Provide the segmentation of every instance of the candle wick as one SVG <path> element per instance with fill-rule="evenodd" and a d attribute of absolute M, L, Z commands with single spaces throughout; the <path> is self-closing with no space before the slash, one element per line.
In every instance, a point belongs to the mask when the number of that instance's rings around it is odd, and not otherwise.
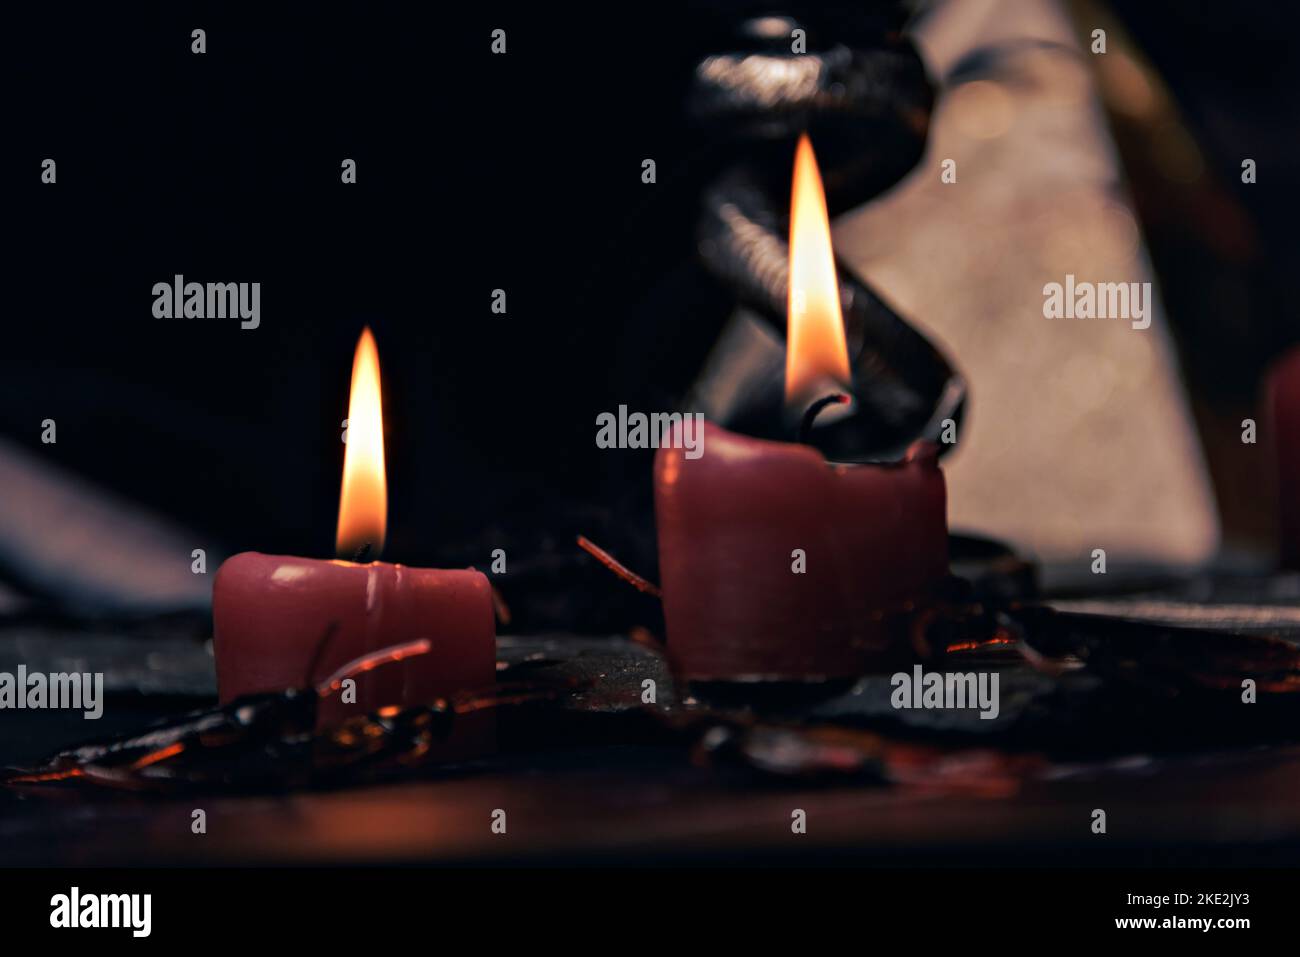
<path fill-rule="evenodd" d="M 357 549 L 353 556 L 352 561 L 356 563 L 364 563 L 368 561 L 373 547 L 372 542 L 365 542 Z"/>
<path fill-rule="evenodd" d="M 832 393 L 821 398 L 811 404 L 805 412 L 800 422 L 797 441 L 801 444 L 808 444 L 815 419 L 828 406 L 836 404 L 846 404 L 851 401 L 849 395 L 842 393 Z"/>

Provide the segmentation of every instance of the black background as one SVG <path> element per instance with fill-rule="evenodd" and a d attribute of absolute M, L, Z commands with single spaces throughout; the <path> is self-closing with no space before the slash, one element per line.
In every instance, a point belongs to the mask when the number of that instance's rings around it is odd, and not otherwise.
<path fill-rule="evenodd" d="M 866 947 L 886 939 L 906 942 L 919 952 L 938 941 L 987 942 L 1024 949 L 1068 935 L 1071 940 L 1168 938 L 1180 943 L 1207 938 L 1224 949 L 1290 934 L 1287 910 L 1293 872 L 1283 868 L 1119 870 L 1115 867 L 938 869 L 897 866 L 848 870 L 822 864 L 793 873 L 770 866 L 782 862 L 757 858 L 738 866 L 668 866 L 640 871 L 608 865 L 573 869 L 257 869 L 0 871 L 0 909 L 8 940 L 100 944 L 191 943 L 195 937 L 245 946 L 252 938 L 280 945 L 370 945 L 394 930 L 436 946 L 443 938 L 532 947 L 540 940 L 575 938 L 594 946 L 634 939 L 670 946 L 688 937 L 695 945 L 759 949 L 778 940 L 796 949 L 835 936 L 855 935 Z M 151 893 L 151 937 L 140 941 L 123 929 L 50 929 L 51 896 L 68 893 L 75 884 L 81 893 Z M 1115 918 L 1248 919 L 1249 928 L 1173 929 L 1116 928 Z M 1238 906 L 1146 906 L 1128 903 L 1129 895 L 1171 895 L 1242 894 Z M 491 912 L 507 918 L 485 925 L 481 916 Z"/>
<path fill-rule="evenodd" d="M 5 91 L 0 177 L 6 233 L 3 337 L 0 341 L 0 434 L 184 523 L 213 549 L 332 554 L 351 354 L 363 325 L 375 329 L 383 367 L 390 497 L 388 559 L 482 564 L 495 544 L 571 542 L 573 530 L 616 536 L 583 513 L 648 484 L 646 453 L 595 449 L 595 415 L 623 404 L 648 411 L 672 406 L 698 366 L 726 313 L 694 282 L 692 236 L 699 191 L 719 162 L 686 119 L 683 100 L 692 67 L 755 2 L 669 3 L 643 7 L 474 4 L 8 5 L 0 15 Z M 1288 295 L 1300 254 L 1292 213 L 1298 159 L 1293 12 L 1289 6 L 1247 1 L 1232 7 L 1164 1 L 1115 6 L 1174 93 L 1213 167 L 1259 231 L 1256 258 L 1226 274 L 1188 246 L 1198 238 L 1179 224 L 1144 223 L 1193 392 L 1227 404 L 1251 400 L 1268 360 L 1300 335 Z M 180 273 L 188 280 L 262 283 L 262 327 L 245 332 L 235 321 L 154 319 L 152 285 Z M 1235 182 L 1246 150 L 1257 159 L 1268 189 Z M 58 445 L 39 443 L 42 419 L 58 421 Z M 57 159 L 58 184 L 39 182 L 43 158 Z M 508 54 L 491 54 L 491 30 L 507 29 Z M 358 161 L 358 184 L 339 182 L 344 157 Z M 494 288 L 507 290 L 508 315 L 489 311 Z M 641 161 L 656 159 L 658 183 L 641 183 Z M 207 53 L 191 54 L 193 28 L 207 30 Z M 853 4 L 853 24 L 889 5 Z"/>
<path fill-rule="evenodd" d="M 631 362 L 623 335 L 630 303 L 691 253 L 692 165 L 680 102 L 694 51 L 704 40 L 668 5 L 633 29 L 624 16 L 468 5 L 446 15 L 432 5 L 262 5 L 255 11 L 163 5 L 6 12 L 10 86 L 6 156 L 10 234 L 0 432 L 204 533 L 226 548 L 332 554 L 351 354 L 364 324 L 376 333 L 384 378 L 390 500 L 389 558 L 417 562 L 492 525 L 537 521 L 549 501 L 589 496 L 615 472 L 649 468 L 637 453 L 596 453 L 596 413 L 649 399 L 654 364 Z M 151 287 L 179 273 L 189 281 L 261 281 L 262 326 L 244 331 L 235 320 L 154 319 Z M 57 446 L 38 442 L 44 417 L 58 421 Z M 508 54 L 490 53 L 491 30 L 507 29 Z M 39 182 L 44 157 L 58 161 L 56 186 Z M 659 183 L 641 183 L 641 160 L 656 158 Z M 344 157 L 358 161 L 357 185 L 339 181 Z M 508 292 L 508 315 L 489 311 L 494 288 Z M 207 30 L 207 54 L 191 53 L 191 29 Z"/>

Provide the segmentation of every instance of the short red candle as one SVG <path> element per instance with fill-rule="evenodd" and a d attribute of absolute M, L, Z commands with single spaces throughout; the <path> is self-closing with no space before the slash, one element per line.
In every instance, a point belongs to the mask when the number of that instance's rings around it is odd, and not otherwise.
<path fill-rule="evenodd" d="M 353 366 L 347 440 L 336 543 L 339 555 L 357 555 L 358 561 L 320 560 L 245 552 L 222 563 L 213 586 L 214 644 L 219 697 L 224 704 L 243 695 L 322 686 L 348 665 L 387 650 L 425 640 L 428 649 L 352 675 L 356 687 L 332 689 L 322 695 L 317 724 L 323 727 L 388 706 L 423 706 L 463 691 L 484 691 L 495 683 L 495 620 L 490 584 L 478 571 L 425 569 L 361 559 L 382 549 L 386 530 L 387 499 L 379 361 L 373 336 L 366 328 L 358 343 Z M 481 734 L 455 735 L 462 744 L 482 743 Z M 454 725 L 484 726 L 480 715 Z"/>
<path fill-rule="evenodd" d="M 676 673 L 687 680 L 802 680 L 824 677 L 849 677 L 868 671 L 887 649 L 883 615 L 901 609 L 947 573 L 946 489 L 933 444 L 917 442 L 898 465 L 835 465 L 810 446 L 753 439 L 704 423 L 703 455 L 689 460 L 681 448 L 660 448 L 655 461 L 655 503 L 668 655 Z M 807 570 L 795 573 L 794 549 L 803 549 Z"/>
<path fill-rule="evenodd" d="M 361 564 L 246 552 L 233 557 L 220 566 L 214 586 L 215 652 L 219 695 L 223 703 L 244 694 L 305 687 L 327 678 L 343 665 L 378 650 L 428 638 L 431 651 L 356 676 L 356 704 L 344 704 L 340 694 L 329 694 L 322 703 L 325 724 L 351 714 L 364 714 L 384 705 L 426 703 L 463 691 L 489 688 L 495 680 L 495 629 L 490 586 L 484 575 L 477 571 L 412 568 L 383 562 Z"/>

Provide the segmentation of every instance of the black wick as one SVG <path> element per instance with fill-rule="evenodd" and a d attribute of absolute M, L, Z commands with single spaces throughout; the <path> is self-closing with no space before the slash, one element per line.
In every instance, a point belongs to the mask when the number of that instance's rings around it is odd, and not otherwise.
<path fill-rule="evenodd" d="M 805 412 L 799 425 L 797 442 L 808 445 L 814 421 L 821 412 L 830 405 L 850 403 L 851 399 L 849 395 L 842 393 L 832 393 L 817 400 L 810 405 Z"/>
<path fill-rule="evenodd" d="M 352 561 L 356 563 L 365 563 L 369 558 L 372 548 L 372 542 L 365 542 L 358 548 L 353 557 Z"/>

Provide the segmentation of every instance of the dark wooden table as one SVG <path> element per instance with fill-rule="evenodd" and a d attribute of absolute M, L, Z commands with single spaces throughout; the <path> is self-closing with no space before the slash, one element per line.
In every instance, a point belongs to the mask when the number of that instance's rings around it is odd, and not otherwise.
<path fill-rule="evenodd" d="M 274 794 L 160 796 L 75 789 L 0 790 L 0 862 L 11 864 L 402 863 L 410 862 L 649 863 L 693 862 L 1038 863 L 1294 863 L 1300 860 L 1300 745 L 1242 746 L 1155 754 L 1136 749 L 1074 761 L 1058 758 L 1009 775 L 994 736 L 986 739 L 943 737 L 943 767 L 912 783 L 821 783 L 765 777 L 746 767 L 700 766 L 688 748 L 641 741 L 569 742 L 498 755 L 399 782 Z M 679 707 L 659 656 L 625 639 L 501 638 L 501 656 L 506 663 L 532 660 L 590 682 L 576 706 L 608 713 L 636 709 L 644 676 L 660 681 L 660 706 Z M 7 723 L 0 761 L 25 761 L 86 736 L 87 721 L 43 713 Z M 118 694 L 94 733 L 142 726 L 153 717 L 204 701 L 194 696 Z M 172 645 L 150 651 L 181 688 L 203 679 L 206 651 Z M 192 811 L 206 811 L 207 834 L 191 833 Z M 791 833 L 793 810 L 806 811 L 807 833 Z M 1093 810 L 1106 811 L 1107 832 L 1092 833 Z M 506 811 L 506 834 L 492 832 L 493 812 Z M 112 649 L 119 667 L 130 658 L 120 646 Z"/>

